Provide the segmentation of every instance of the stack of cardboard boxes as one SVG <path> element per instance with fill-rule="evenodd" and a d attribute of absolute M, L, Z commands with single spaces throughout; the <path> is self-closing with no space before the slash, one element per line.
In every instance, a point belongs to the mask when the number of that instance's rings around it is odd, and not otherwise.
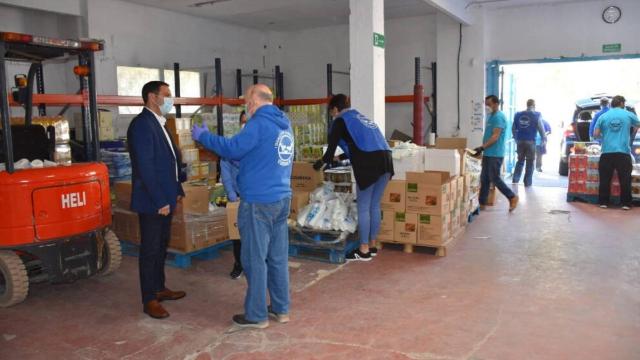
<path fill-rule="evenodd" d="M 382 218 L 381 228 L 378 237 L 379 241 L 407 244 L 434 246 L 442 245 L 458 234 L 460 230 L 466 226 L 471 203 L 472 189 L 472 177 L 465 173 L 464 150 L 466 139 L 455 139 L 444 143 L 445 148 L 425 149 L 425 167 L 432 169 L 439 169 L 451 171 L 428 171 L 405 172 L 406 180 L 395 179 L 390 181 L 385 191 L 381 202 Z M 449 150 L 446 146 L 455 147 Z"/>
<path fill-rule="evenodd" d="M 187 180 L 216 179 L 216 164 L 209 161 L 200 161 L 201 150 L 198 149 L 191 136 L 191 128 L 192 122 L 190 118 L 168 118 L 166 126 L 175 144 L 180 150 L 183 162 L 187 165 Z"/>
<path fill-rule="evenodd" d="M 569 181 L 568 192 L 573 195 L 598 195 L 599 191 L 599 163 L 600 155 L 572 154 L 569 158 Z M 620 185 L 617 173 L 614 173 L 611 184 L 611 196 L 620 196 Z"/>
<path fill-rule="evenodd" d="M 186 183 L 182 185 L 186 196 L 179 204 L 173 215 L 169 248 L 184 252 L 189 252 L 204 248 L 229 239 L 226 210 L 222 209 L 210 212 L 209 207 L 210 187 L 205 183 Z M 137 213 L 130 211 L 131 191 L 131 182 L 115 182 L 114 187 L 116 201 L 113 210 L 113 229 L 119 239 L 128 241 L 136 244 L 140 244 L 140 233 Z"/>
<path fill-rule="evenodd" d="M 313 164 L 308 162 L 300 162 L 296 161 L 293 165 L 291 177 L 292 198 L 290 216 L 291 219 L 295 220 L 302 209 L 309 204 L 310 193 L 323 183 L 322 171 L 317 171 L 313 169 Z"/>

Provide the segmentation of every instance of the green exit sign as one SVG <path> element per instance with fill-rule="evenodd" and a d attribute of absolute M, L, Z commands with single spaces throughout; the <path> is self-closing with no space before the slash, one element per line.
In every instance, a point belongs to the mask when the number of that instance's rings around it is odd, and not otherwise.
<path fill-rule="evenodd" d="M 621 52 L 621 44 L 619 43 L 615 43 L 617 44 L 604 44 L 602 47 L 602 52 L 605 53 L 614 53 Z"/>
<path fill-rule="evenodd" d="M 383 34 L 375 33 L 374 31 L 373 36 L 373 44 L 375 47 L 384 48 L 385 46 L 385 37 Z"/>

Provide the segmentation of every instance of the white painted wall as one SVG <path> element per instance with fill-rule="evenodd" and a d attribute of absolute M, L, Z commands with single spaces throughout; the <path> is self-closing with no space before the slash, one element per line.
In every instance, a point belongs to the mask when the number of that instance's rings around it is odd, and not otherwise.
<path fill-rule="evenodd" d="M 467 137 L 471 145 L 479 145 L 482 137 L 482 115 L 484 92 L 484 27 L 483 14 L 481 11 L 473 14 L 473 25 L 467 26 L 462 25 L 462 41 L 459 64 L 460 72 L 459 76 L 460 82 L 458 91 L 458 54 L 460 43 L 460 24 L 441 12 L 437 16 L 437 33 L 438 95 L 437 99 L 438 125 L 437 134 L 441 137 Z"/>
<path fill-rule="evenodd" d="M 293 32 L 279 32 L 271 34 L 271 48 L 275 49 L 273 64 L 280 64 L 285 74 L 285 98 L 317 98 L 326 96 L 326 63 L 332 63 L 334 70 L 349 71 L 349 29 L 347 25 L 340 25 Z M 420 56 L 424 67 L 422 77 L 426 95 L 430 95 L 432 91 L 431 73 L 427 68 L 436 58 L 435 15 L 387 20 L 385 24 L 385 58 L 386 64 L 385 89 L 386 95 L 405 95 L 413 93 L 414 75 L 414 57 Z M 412 116 L 413 112 L 411 104 L 386 104 L 386 135 L 390 136 L 395 128 L 412 136 Z M 349 76 L 334 74 L 333 79 L 334 93 L 350 93 Z M 426 123 L 431 122 L 430 118 L 426 115 Z"/>
<path fill-rule="evenodd" d="M 53 37 L 66 38 L 78 37 L 77 31 L 80 21 L 79 17 L 4 5 L 0 5 L 0 31 L 15 32 Z M 45 63 L 44 68 L 45 91 L 53 93 L 65 93 L 78 91 L 79 85 L 71 71 L 75 63 L 55 61 Z M 29 63 L 8 61 L 7 66 L 7 91 L 14 86 L 13 77 L 17 74 L 28 74 Z M 11 111 L 11 116 L 23 116 L 24 112 L 21 108 L 13 107 Z M 60 108 L 54 107 L 49 109 L 49 113 L 57 112 Z"/>
<path fill-rule="evenodd" d="M 20 7 L 28 9 L 51 12 L 68 15 L 78 16 L 82 15 L 82 0 L 0 0 L 0 4 L 2 4 Z"/>
<path fill-rule="evenodd" d="M 608 43 L 621 43 L 623 53 L 628 54 L 640 53 L 640 39 L 637 35 L 640 30 L 638 19 L 640 12 L 640 0 L 619 0 L 613 1 L 599 1 L 531 6 L 493 10 L 487 10 L 486 32 L 488 60 L 520 60 L 564 57 L 595 56 L 603 55 L 602 45 Z M 615 24 L 606 24 L 601 17 L 603 9 L 612 4 L 622 8 L 623 14 L 619 22 Z"/>

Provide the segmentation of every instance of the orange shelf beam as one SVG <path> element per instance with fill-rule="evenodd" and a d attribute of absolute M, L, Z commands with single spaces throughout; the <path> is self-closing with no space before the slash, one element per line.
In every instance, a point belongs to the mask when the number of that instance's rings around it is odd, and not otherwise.
<path fill-rule="evenodd" d="M 33 105 L 40 105 L 63 106 L 67 104 L 77 106 L 88 106 L 88 98 L 81 94 L 33 94 Z M 239 106 L 244 104 L 244 100 L 235 98 L 207 97 L 209 98 L 174 98 L 174 104 L 179 105 L 201 105 L 216 106 L 221 104 L 233 106 Z M 126 106 L 142 106 L 144 101 L 138 96 L 97 95 L 97 105 Z M 329 98 L 309 98 L 305 99 L 276 99 L 275 104 L 287 106 L 304 105 L 320 105 L 329 103 Z M 386 96 L 385 101 L 388 103 L 413 103 L 413 95 L 398 95 L 396 96 Z M 17 107 L 22 105 L 14 101 L 9 95 L 9 102 L 10 106 Z M 430 97 L 425 97 L 426 101 Z"/>

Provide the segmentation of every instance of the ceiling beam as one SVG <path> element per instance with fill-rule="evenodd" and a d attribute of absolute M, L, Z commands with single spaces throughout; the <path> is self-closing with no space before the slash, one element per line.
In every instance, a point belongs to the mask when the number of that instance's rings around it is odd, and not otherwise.
<path fill-rule="evenodd" d="M 428 4 L 435 8 L 439 11 L 446 14 L 458 22 L 462 23 L 464 25 L 472 25 L 472 20 L 471 22 L 472 17 L 467 10 L 466 7 L 469 1 L 467 0 L 423 0 Z"/>

